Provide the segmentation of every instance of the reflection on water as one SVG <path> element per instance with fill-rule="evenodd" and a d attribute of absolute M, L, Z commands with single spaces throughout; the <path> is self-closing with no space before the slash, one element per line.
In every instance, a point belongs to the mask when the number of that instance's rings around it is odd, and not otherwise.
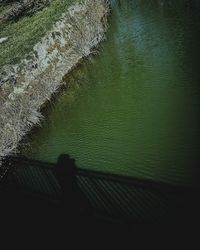
<path fill-rule="evenodd" d="M 70 83 L 51 106 L 47 112 L 47 118 L 42 127 L 36 130 L 29 139 L 31 147 L 24 153 L 30 157 L 53 162 L 61 152 L 66 152 L 76 158 L 79 166 L 85 168 L 98 169 L 142 177 L 146 177 L 171 182 L 189 185 L 193 185 L 197 179 L 199 128 L 198 112 L 199 108 L 199 74 L 198 69 L 199 57 L 197 53 L 199 45 L 198 34 L 200 30 L 199 1 L 147 0 L 117 0 L 112 3 L 113 7 L 107 41 L 103 44 L 99 55 L 77 69 L 66 81 Z"/>

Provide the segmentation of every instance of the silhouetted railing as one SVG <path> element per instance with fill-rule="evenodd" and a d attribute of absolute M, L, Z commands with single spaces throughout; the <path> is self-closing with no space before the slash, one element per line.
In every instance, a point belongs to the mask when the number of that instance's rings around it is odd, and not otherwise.
<path fill-rule="evenodd" d="M 133 177 L 125 176 L 104 172 L 77 168 L 77 175 L 78 185 L 87 197 L 92 205 L 95 211 L 110 217 L 127 219 L 128 220 L 146 220 L 155 222 L 162 221 L 169 222 L 177 219 L 184 207 L 193 206 L 193 201 L 199 200 L 199 191 L 194 189 L 145 179 L 141 179 Z M 16 189 L 24 189 L 30 192 L 50 197 L 55 200 L 60 198 L 61 191 L 60 186 L 54 175 L 52 170 L 55 168 L 56 164 L 52 163 L 43 162 L 36 160 L 32 160 L 22 157 L 13 157 L 11 161 L 12 166 L 5 179 L 4 184 L 12 186 Z"/>
<path fill-rule="evenodd" d="M 174 192 L 186 193 L 190 193 L 199 192 L 197 189 L 180 185 L 177 185 L 170 183 L 163 182 L 151 179 L 143 178 L 138 178 L 136 177 L 117 174 L 113 174 L 113 173 L 94 170 L 82 168 L 77 168 L 77 175 L 80 176 L 89 177 L 97 179 L 105 180 L 115 182 L 122 184 L 130 185 L 134 186 L 138 186 L 143 188 L 152 189 L 159 191 Z M 12 167 L 8 173 L 16 170 L 16 167 L 23 167 L 27 166 L 37 168 L 41 168 L 44 170 L 52 170 L 56 165 L 56 163 L 53 163 L 42 161 L 37 160 L 29 159 L 25 157 L 12 157 L 11 160 Z"/>

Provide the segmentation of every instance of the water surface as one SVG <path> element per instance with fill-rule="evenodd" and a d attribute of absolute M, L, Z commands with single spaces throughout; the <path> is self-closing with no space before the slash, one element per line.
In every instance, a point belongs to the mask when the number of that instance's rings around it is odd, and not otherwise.
<path fill-rule="evenodd" d="M 200 92 L 198 67 L 199 63 L 198 49 L 199 45 L 198 34 L 200 30 L 199 1 L 147 0 L 117 0 L 112 2 L 112 15 L 110 19 L 110 26 L 106 40 L 99 50 L 99 55 L 92 58 L 72 73 L 66 80 L 69 84 L 49 107 L 46 113 L 46 120 L 42 123 L 42 127 L 36 130 L 29 138 L 30 146 L 24 153 L 31 158 L 54 162 L 60 153 L 66 152 L 74 156 L 79 166 L 83 168 L 95 169 L 164 181 L 188 185 L 194 185 L 198 181 L 197 174 L 198 167 L 199 121 L 198 115 L 199 111 L 199 96 Z"/>

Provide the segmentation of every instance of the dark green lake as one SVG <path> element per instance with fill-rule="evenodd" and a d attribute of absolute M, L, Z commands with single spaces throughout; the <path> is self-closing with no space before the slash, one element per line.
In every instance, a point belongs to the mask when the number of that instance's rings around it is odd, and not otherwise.
<path fill-rule="evenodd" d="M 67 77 L 69 84 L 48 107 L 41 128 L 36 129 L 28 139 L 30 145 L 22 152 L 31 158 L 54 162 L 59 154 L 65 152 L 73 156 L 76 160 L 79 167 L 94 169 L 170 182 L 187 185 L 196 185 L 198 181 L 199 146 L 199 105 L 200 101 L 199 68 L 199 57 L 198 52 L 200 44 L 198 38 L 200 30 L 200 5 L 198 0 L 121 0 L 117 0 L 112 2 L 112 14 L 109 21 L 110 25 L 107 35 L 107 40 L 100 46 L 99 55 L 91 58 Z"/>

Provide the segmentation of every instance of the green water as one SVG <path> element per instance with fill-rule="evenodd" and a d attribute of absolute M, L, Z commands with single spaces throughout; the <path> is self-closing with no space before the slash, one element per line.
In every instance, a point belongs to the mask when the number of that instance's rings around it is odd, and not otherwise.
<path fill-rule="evenodd" d="M 196 185 L 198 180 L 199 130 L 199 97 L 200 91 L 198 65 L 199 61 L 198 48 L 200 44 L 198 40 L 198 34 L 200 30 L 199 1 L 149 0 L 117 0 L 112 2 L 112 13 L 107 39 L 102 45 L 97 56 L 91 58 L 65 79 L 70 84 L 58 96 L 45 112 L 46 119 L 42 123 L 42 127 L 35 130 L 27 140 L 31 144 L 22 152 L 31 158 L 54 162 L 60 153 L 66 152 L 74 157 L 80 167 L 119 173 L 188 185 Z"/>

